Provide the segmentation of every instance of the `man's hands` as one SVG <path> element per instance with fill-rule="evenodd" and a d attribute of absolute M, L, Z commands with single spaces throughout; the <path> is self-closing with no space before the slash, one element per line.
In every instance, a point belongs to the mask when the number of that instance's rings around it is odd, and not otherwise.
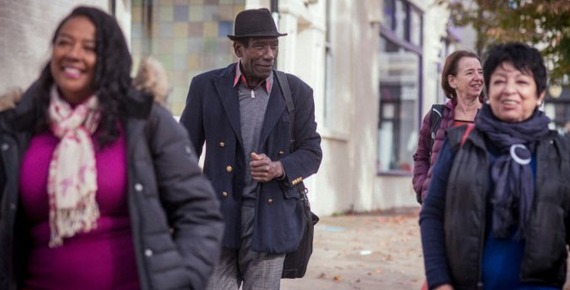
<path fill-rule="evenodd" d="M 264 154 L 251 153 L 251 159 L 250 164 L 251 174 L 254 181 L 261 182 L 268 182 L 276 178 L 282 177 L 284 174 L 283 164 L 279 161 L 273 161 L 268 157 Z"/>

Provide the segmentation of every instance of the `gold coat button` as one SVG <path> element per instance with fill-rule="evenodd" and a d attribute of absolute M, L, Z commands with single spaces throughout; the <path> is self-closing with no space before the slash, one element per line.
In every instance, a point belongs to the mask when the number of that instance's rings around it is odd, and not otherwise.
<path fill-rule="evenodd" d="M 219 142 L 219 146 L 223 148 L 224 146 L 225 148 L 225 143 L 223 142 Z"/>
<path fill-rule="evenodd" d="M 229 195 L 228 192 L 224 191 L 223 193 L 222 191 L 222 195 L 225 197 L 227 197 Z"/>
<path fill-rule="evenodd" d="M 229 165 L 226 167 L 226 171 L 228 172 L 232 172 L 233 171 L 233 167 Z"/>

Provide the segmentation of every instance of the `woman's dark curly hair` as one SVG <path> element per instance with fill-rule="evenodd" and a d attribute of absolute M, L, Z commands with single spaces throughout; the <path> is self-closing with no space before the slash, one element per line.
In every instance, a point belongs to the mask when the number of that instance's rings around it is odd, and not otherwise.
<path fill-rule="evenodd" d="M 132 59 L 124 36 L 115 18 L 100 9 L 92 7 L 79 6 L 60 22 L 51 41 L 52 47 L 62 27 L 69 19 L 77 17 L 86 17 L 95 26 L 96 60 L 94 78 L 91 86 L 98 96 L 101 118 L 96 136 L 100 146 L 104 146 L 113 142 L 120 134 L 118 126 L 119 121 L 120 99 L 127 95 L 132 85 L 132 80 L 130 75 L 132 66 Z M 49 89 L 55 84 L 50 69 L 49 61 L 41 73 L 39 81 L 43 92 L 37 96 L 39 104 L 37 114 L 44 117 L 38 119 L 35 130 L 42 131 L 48 128 L 47 114 L 50 101 Z"/>
<path fill-rule="evenodd" d="M 490 79 L 492 74 L 497 68 L 505 63 L 511 63 L 513 67 L 522 72 L 528 73 L 532 73 L 537 89 L 537 97 L 546 90 L 547 82 L 547 71 L 542 57 L 539 51 L 535 48 L 523 43 L 517 42 L 510 42 L 508 43 L 498 44 L 491 46 L 487 52 L 483 66 L 485 86 L 485 90 L 488 92 Z"/>

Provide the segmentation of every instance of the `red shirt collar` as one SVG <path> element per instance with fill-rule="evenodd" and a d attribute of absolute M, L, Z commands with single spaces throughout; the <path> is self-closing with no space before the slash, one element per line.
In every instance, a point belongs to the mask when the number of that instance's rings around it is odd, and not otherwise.
<path fill-rule="evenodd" d="M 241 72 L 240 66 L 240 62 L 238 61 L 236 65 L 236 72 L 235 77 L 233 83 L 233 87 L 237 86 L 240 82 L 244 84 L 248 87 L 247 82 L 244 75 Z M 273 72 L 269 77 L 265 79 L 264 84 L 265 82 L 265 89 L 268 94 L 270 94 L 273 82 Z"/>

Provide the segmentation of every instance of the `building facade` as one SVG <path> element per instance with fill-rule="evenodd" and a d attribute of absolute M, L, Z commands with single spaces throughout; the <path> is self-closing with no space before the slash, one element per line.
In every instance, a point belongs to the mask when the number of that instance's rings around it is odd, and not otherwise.
<path fill-rule="evenodd" d="M 200 72 L 224 66 L 235 60 L 230 40 L 225 36 L 233 32 L 232 22 L 236 14 L 243 9 L 265 7 L 273 11 L 280 30 L 289 34 L 280 39 L 280 50 L 277 65 L 279 69 L 295 74 L 314 88 L 318 131 L 322 135 L 323 161 L 318 173 L 306 180 L 313 209 L 319 214 L 326 215 L 350 211 L 367 211 L 417 205 L 411 183 L 414 152 L 421 119 L 432 103 L 443 100 L 438 80 L 443 59 L 454 48 L 449 44 L 447 26 L 448 12 L 430 1 L 414 0 L 168 0 L 155 1 L 145 0 L 66 1 L 0 0 L 0 50 L 0 92 L 12 86 L 27 87 L 48 60 L 50 39 L 59 20 L 79 3 L 101 7 L 117 17 L 128 38 L 136 65 L 144 56 L 153 55 L 165 65 L 172 87 L 168 105 L 175 116 L 182 111 L 191 78 Z"/>

